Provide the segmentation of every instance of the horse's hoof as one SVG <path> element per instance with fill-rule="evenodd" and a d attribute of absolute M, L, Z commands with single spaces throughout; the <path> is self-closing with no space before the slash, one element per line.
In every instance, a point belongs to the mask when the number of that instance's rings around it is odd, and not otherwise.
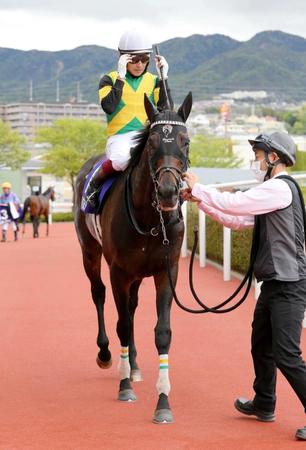
<path fill-rule="evenodd" d="M 143 381 L 142 373 L 141 373 L 140 369 L 133 369 L 132 371 L 131 369 L 130 380 L 133 382 L 138 382 Z"/>
<path fill-rule="evenodd" d="M 107 369 L 111 367 L 112 363 L 112 360 L 111 357 L 109 361 L 103 361 L 98 357 L 100 356 L 97 356 L 96 361 L 98 366 L 102 369 Z"/>
<path fill-rule="evenodd" d="M 138 399 L 137 398 L 132 389 L 124 389 L 126 390 L 119 391 L 118 398 L 118 400 L 125 402 L 134 402 Z"/>
<path fill-rule="evenodd" d="M 153 422 L 157 424 L 169 423 L 173 423 L 174 421 L 173 415 L 171 410 L 169 409 L 159 409 L 155 411 L 154 415 Z"/>

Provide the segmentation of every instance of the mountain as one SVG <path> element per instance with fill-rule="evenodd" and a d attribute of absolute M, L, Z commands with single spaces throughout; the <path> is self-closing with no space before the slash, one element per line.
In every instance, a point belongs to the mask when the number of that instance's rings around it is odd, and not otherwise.
<path fill-rule="evenodd" d="M 218 93 L 236 90 L 266 90 L 280 98 L 287 99 L 306 99 L 306 39 L 279 31 L 265 31 L 257 34 L 248 41 L 241 42 L 219 34 L 206 36 L 197 34 L 184 38 L 176 38 L 163 42 L 159 45 L 160 53 L 166 57 L 169 64 L 169 82 L 175 102 L 180 100 L 190 89 L 193 93 L 196 101 Z M 99 79 L 102 74 L 116 68 L 118 55 L 115 50 L 97 46 L 83 46 L 69 51 L 50 52 L 33 50 L 28 51 L 0 48 L 0 103 L 28 101 L 30 80 L 33 82 L 33 100 L 50 102 L 56 100 L 56 85 L 59 80 L 60 92 L 60 101 L 65 102 L 77 98 L 77 84 L 81 91 L 83 100 L 97 103 L 97 92 Z M 151 70 L 155 71 L 154 64 L 151 63 Z"/>

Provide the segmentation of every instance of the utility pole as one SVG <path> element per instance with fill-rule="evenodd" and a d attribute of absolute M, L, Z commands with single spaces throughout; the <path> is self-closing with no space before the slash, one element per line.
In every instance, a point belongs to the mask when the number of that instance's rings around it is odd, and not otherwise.
<path fill-rule="evenodd" d="M 57 80 L 56 85 L 56 102 L 59 102 L 60 101 L 60 97 L 59 84 L 59 80 Z"/>
<path fill-rule="evenodd" d="M 29 91 L 29 101 L 32 102 L 33 100 L 33 81 L 31 78 L 30 82 Z"/>
<path fill-rule="evenodd" d="M 77 103 L 81 103 L 82 99 L 81 96 L 82 98 L 80 87 L 80 83 L 78 80 L 77 85 Z"/>

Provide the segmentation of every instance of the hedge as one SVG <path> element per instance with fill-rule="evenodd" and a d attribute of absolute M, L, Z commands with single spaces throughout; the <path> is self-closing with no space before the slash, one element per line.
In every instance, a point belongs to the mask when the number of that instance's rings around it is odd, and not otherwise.
<path fill-rule="evenodd" d="M 74 220 L 73 215 L 74 214 L 70 211 L 71 212 L 56 212 L 52 213 L 52 221 L 55 222 L 71 222 Z"/>
<path fill-rule="evenodd" d="M 52 213 L 52 222 L 71 222 L 74 220 L 73 217 L 73 213 L 71 212 L 56 212 Z M 29 223 L 31 222 L 30 216 L 28 213 L 26 216 L 26 222 Z M 40 220 L 41 222 L 45 222 L 45 220 L 44 216 L 40 216 Z"/>
<path fill-rule="evenodd" d="M 248 228 L 240 231 L 232 231 L 231 268 L 240 273 L 245 274 L 248 268 L 253 229 Z M 223 260 L 223 226 L 206 215 L 206 254 L 208 258 L 215 262 L 222 264 Z M 190 250 L 192 249 L 194 241 L 194 226 L 198 224 L 198 209 L 196 205 L 190 203 L 188 204 L 187 225 L 187 245 Z M 197 247 L 197 253 L 199 251 Z"/>

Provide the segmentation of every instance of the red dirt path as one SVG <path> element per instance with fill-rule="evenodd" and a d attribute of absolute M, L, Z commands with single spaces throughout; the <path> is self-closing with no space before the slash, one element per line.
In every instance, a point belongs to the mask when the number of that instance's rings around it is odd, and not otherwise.
<path fill-rule="evenodd" d="M 54 450 L 129 449 L 133 450 L 258 449 L 293 449 L 304 445 L 294 440 L 295 429 L 306 424 L 305 413 L 287 382 L 279 375 L 278 390 L 277 422 L 268 424 L 242 417 L 232 408 L 235 397 L 252 395 L 253 375 L 250 352 L 250 325 L 254 304 L 253 291 L 245 304 L 231 314 L 195 316 L 185 313 L 173 305 L 172 314 L 172 344 L 170 354 L 170 376 L 172 387 L 170 398 L 175 420 L 173 425 L 156 425 L 151 422 L 157 398 L 155 386 L 158 370 L 158 358 L 154 343 L 154 329 L 156 318 L 153 282 L 149 279 L 144 280 L 140 293 L 140 303 L 136 317 L 136 342 L 138 346 L 138 360 L 144 374 L 144 381 L 133 385 L 139 400 L 132 404 L 122 404 L 116 400 L 118 386 L 117 365 L 120 346 L 115 332 L 116 314 L 109 287 L 109 281 L 105 263 L 102 267 L 107 288 L 106 321 L 114 362 L 110 369 L 102 371 L 95 363 L 97 348 L 95 344 L 97 329 L 95 308 L 91 300 L 89 285 L 82 267 L 80 250 L 72 224 L 53 224 L 50 238 L 44 238 L 44 225 L 41 225 L 41 238 L 34 240 L 28 227 L 26 236 L 17 243 L 9 242 L 0 245 L 1 283 L 0 436 L 0 450 Z M 200 269 L 196 266 L 195 278 L 198 289 L 213 304 L 229 295 L 237 284 L 237 280 L 224 283 L 220 272 L 211 267 Z M 188 260 L 181 260 L 178 290 L 180 297 L 189 303 L 186 287 Z M 306 330 L 303 330 L 302 348 L 306 349 Z"/>

